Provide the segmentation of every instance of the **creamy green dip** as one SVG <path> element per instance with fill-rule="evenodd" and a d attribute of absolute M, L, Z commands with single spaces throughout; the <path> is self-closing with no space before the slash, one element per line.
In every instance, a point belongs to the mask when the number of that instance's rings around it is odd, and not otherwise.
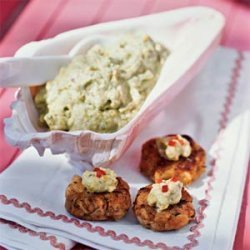
<path fill-rule="evenodd" d="M 160 44 L 155 42 L 146 34 L 131 34 L 127 34 L 118 42 L 109 46 L 95 45 L 88 50 L 86 54 L 76 56 L 68 66 L 61 68 L 55 79 L 46 83 L 39 91 L 35 97 L 35 103 L 40 115 L 40 123 L 47 126 L 51 130 L 63 130 L 67 131 L 82 130 L 90 130 L 98 132 L 107 133 L 114 132 L 121 128 L 131 120 L 138 111 L 155 84 L 159 76 L 160 71 L 167 57 L 168 53 L 167 49 Z"/>
<path fill-rule="evenodd" d="M 173 181 L 170 179 L 168 180 L 164 180 L 160 183 L 157 183 L 153 184 L 149 194 L 148 193 L 147 201 L 150 206 L 156 206 L 157 210 L 159 212 L 166 209 L 171 205 L 179 203 L 181 199 L 182 195 L 182 190 L 183 184 L 179 181 Z"/>
<path fill-rule="evenodd" d="M 98 193 L 105 192 L 111 192 L 115 190 L 117 186 L 118 182 L 115 172 L 110 169 L 101 168 L 97 168 L 93 171 L 85 171 L 82 176 L 82 183 L 86 189 L 90 192 L 94 192 Z"/>
<path fill-rule="evenodd" d="M 159 153 L 165 158 L 169 160 L 176 161 L 178 161 L 181 156 L 186 157 L 186 158 L 190 156 L 192 152 L 192 149 L 190 144 L 189 141 L 180 135 L 175 135 L 177 136 L 171 136 L 159 138 L 156 141 Z"/>

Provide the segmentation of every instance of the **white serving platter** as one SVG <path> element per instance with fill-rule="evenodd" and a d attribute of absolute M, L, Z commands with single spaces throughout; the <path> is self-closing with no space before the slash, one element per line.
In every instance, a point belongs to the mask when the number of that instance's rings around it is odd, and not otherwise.
<path fill-rule="evenodd" d="M 148 122 L 168 104 L 172 101 L 175 97 L 190 81 L 198 72 L 208 58 L 214 51 L 220 40 L 222 31 L 225 23 L 224 18 L 220 13 L 210 8 L 204 7 L 189 7 L 152 15 L 114 22 L 100 24 L 63 33 L 51 39 L 30 43 L 21 48 L 16 54 L 17 57 L 68 54 L 80 40 L 89 38 L 96 35 L 111 37 L 116 37 L 128 31 L 142 31 L 149 34 L 153 39 L 162 43 L 170 50 L 170 55 L 164 65 L 159 79 L 157 83 L 140 110 L 134 118 L 125 126 L 117 132 L 109 134 L 102 134 L 89 131 L 75 131 L 71 132 L 57 131 L 43 132 L 37 126 L 38 115 L 33 103 L 29 87 L 23 87 L 18 91 L 17 100 L 12 106 L 12 116 L 5 120 L 5 133 L 8 140 L 11 144 L 23 149 L 33 145 L 42 156 L 45 149 L 49 147 L 53 154 L 58 154 L 66 152 L 73 159 L 77 161 L 88 161 L 93 165 L 104 166 L 109 164 L 121 157 L 138 134 Z"/>

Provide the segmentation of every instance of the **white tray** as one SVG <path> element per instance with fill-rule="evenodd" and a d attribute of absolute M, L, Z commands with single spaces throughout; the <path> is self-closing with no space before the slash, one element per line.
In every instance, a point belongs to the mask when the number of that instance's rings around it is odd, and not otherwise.
<path fill-rule="evenodd" d="M 165 63 L 161 71 L 160 77 L 139 111 L 131 121 L 122 128 L 114 133 L 104 134 L 86 130 L 82 131 L 73 131 L 69 132 L 61 131 L 52 131 L 42 132 L 37 126 L 38 115 L 33 103 L 29 88 L 25 87 L 21 88 L 17 95 L 17 100 L 12 106 L 12 114 L 11 118 L 5 120 L 5 131 L 6 137 L 11 144 L 24 149 L 30 146 L 34 146 L 41 156 L 46 148 L 50 148 L 51 152 L 55 154 L 68 153 L 72 159 L 88 161 L 97 166 L 110 164 L 120 157 L 127 150 L 129 146 L 146 124 L 162 109 L 173 100 L 176 95 L 183 89 L 198 72 L 202 66 L 217 47 L 220 40 L 225 21 L 222 14 L 210 8 L 204 7 L 189 7 L 146 16 L 100 24 L 63 33 L 51 39 L 30 43 L 22 47 L 16 54 L 17 57 L 63 54 L 68 54 L 81 39 L 89 38 L 94 35 L 98 35 L 107 36 L 107 38 L 113 38 L 130 31 L 142 31 L 150 35 L 154 40 L 162 43 L 170 50 L 170 54 Z"/>

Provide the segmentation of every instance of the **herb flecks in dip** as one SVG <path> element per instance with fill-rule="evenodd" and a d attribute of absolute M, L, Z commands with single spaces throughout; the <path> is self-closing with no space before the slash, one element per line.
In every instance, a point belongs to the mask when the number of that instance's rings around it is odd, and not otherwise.
<path fill-rule="evenodd" d="M 190 145 L 189 141 L 180 135 L 173 135 L 175 136 L 171 136 L 159 138 L 156 141 L 159 152 L 163 157 L 169 160 L 176 161 L 178 161 L 181 156 L 186 157 L 186 158 L 190 156 L 192 151 L 191 145 Z"/>
<path fill-rule="evenodd" d="M 148 35 L 142 34 L 127 34 L 118 42 L 109 46 L 96 45 L 89 49 L 86 54 L 74 57 L 71 63 L 66 67 L 61 68 L 54 80 L 48 82 L 40 89 L 35 98 L 35 103 L 40 115 L 40 122 L 51 130 L 63 130 L 67 131 L 82 130 L 90 130 L 103 133 L 108 133 L 116 131 L 121 128 L 131 120 L 138 111 L 157 81 L 162 66 L 166 59 L 168 52 L 162 45 L 153 41 Z"/>
<path fill-rule="evenodd" d="M 158 212 L 168 208 L 170 204 L 171 205 L 176 204 L 180 202 L 182 195 L 182 190 L 183 184 L 179 181 L 175 179 L 171 179 L 167 180 L 162 180 L 161 182 L 153 184 L 150 193 L 148 194 L 147 201 L 150 206 L 156 206 Z"/>
<path fill-rule="evenodd" d="M 118 183 L 115 172 L 110 169 L 99 168 L 95 168 L 94 171 L 85 171 L 82 176 L 82 183 L 89 192 L 94 192 L 98 193 L 105 192 L 111 192 L 115 190 L 117 186 Z"/>

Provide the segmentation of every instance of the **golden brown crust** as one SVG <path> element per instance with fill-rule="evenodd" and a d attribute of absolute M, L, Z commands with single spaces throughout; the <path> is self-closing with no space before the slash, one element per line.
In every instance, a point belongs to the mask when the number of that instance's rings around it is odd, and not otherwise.
<path fill-rule="evenodd" d="M 148 205 L 147 201 L 147 197 L 151 189 L 152 185 L 149 185 L 140 189 L 137 195 L 133 206 L 133 210 L 140 224 L 149 229 L 156 231 L 166 231 L 179 229 L 188 224 L 191 219 L 195 217 L 195 211 L 192 204 L 192 198 L 188 192 L 183 188 L 182 191 L 182 196 L 181 201 L 177 204 L 171 205 L 166 209 L 162 211 L 158 212 L 155 207 Z"/>
<path fill-rule="evenodd" d="M 65 195 L 66 196 L 65 207 L 68 212 L 78 218 L 88 220 L 94 221 L 113 220 L 118 220 L 125 216 L 131 205 L 131 201 L 128 184 L 121 178 L 117 176 L 118 183 L 117 187 L 113 192 L 95 193 L 91 193 L 87 191 L 84 187 L 82 183 L 82 178 L 79 176 L 74 176 L 71 181 L 66 190 Z"/>
<path fill-rule="evenodd" d="M 156 143 L 156 138 L 151 139 L 144 144 L 142 148 L 141 159 L 139 167 L 142 173 L 146 176 L 150 178 L 154 181 L 161 178 L 164 179 L 169 179 L 175 176 L 181 181 L 185 184 L 190 184 L 196 180 L 205 170 L 205 165 L 206 157 L 204 149 L 199 145 L 190 137 L 186 135 L 181 135 L 189 141 L 192 148 L 192 152 L 190 156 L 186 158 L 181 156 L 178 161 L 172 161 L 165 158 L 161 156 L 158 150 Z"/>

